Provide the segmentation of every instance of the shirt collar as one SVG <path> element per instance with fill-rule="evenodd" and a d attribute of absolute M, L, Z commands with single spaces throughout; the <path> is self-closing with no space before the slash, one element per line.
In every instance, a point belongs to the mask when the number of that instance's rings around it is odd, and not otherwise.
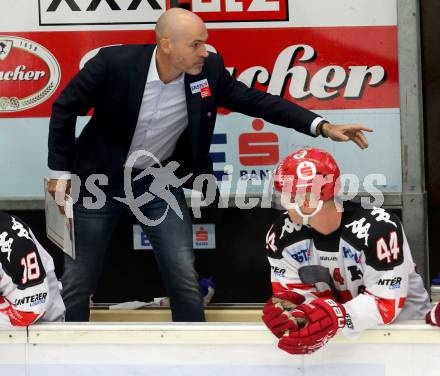
<path fill-rule="evenodd" d="M 160 79 L 157 69 L 156 60 L 156 56 L 157 48 L 156 46 L 153 52 L 151 60 L 147 77 L 147 83 L 158 81 L 156 82 L 162 82 Z M 184 81 L 185 73 L 182 73 L 177 79 L 169 83 L 172 84 L 183 83 Z"/>

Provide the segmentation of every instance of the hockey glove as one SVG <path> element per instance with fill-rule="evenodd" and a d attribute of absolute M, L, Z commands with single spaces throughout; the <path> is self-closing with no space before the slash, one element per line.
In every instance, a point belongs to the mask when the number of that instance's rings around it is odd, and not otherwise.
<path fill-rule="evenodd" d="M 425 319 L 426 323 L 431 325 L 434 326 L 440 326 L 440 305 L 438 302 L 432 309 L 431 311 L 426 314 Z"/>
<path fill-rule="evenodd" d="M 301 295 L 292 291 L 286 291 L 274 294 L 271 299 L 268 300 L 264 307 L 262 319 L 272 333 L 279 338 L 281 338 L 285 332 L 291 329 L 296 329 L 301 325 L 301 321 L 291 315 L 289 312 L 304 302 L 305 298 Z"/>
<path fill-rule="evenodd" d="M 345 308 L 339 303 L 331 299 L 325 299 L 319 298 L 314 300 L 309 304 L 302 304 L 290 312 L 297 320 L 301 319 L 305 320 L 305 327 L 297 329 L 290 329 L 280 340 L 278 346 L 282 349 L 291 354 L 310 354 L 324 346 L 337 332 L 337 330 L 344 327 L 346 321 L 345 317 L 346 313 Z"/>

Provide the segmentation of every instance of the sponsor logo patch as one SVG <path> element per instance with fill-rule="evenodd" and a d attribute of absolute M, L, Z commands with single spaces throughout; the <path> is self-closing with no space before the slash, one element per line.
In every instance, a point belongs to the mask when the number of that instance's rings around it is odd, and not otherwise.
<path fill-rule="evenodd" d="M 191 93 L 193 94 L 198 93 L 202 91 L 202 89 L 209 88 L 209 84 L 207 80 L 208 79 L 204 79 L 191 83 L 190 84 Z"/>
<path fill-rule="evenodd" d="M 298 250 L 288 251 L 288 252 L 293 259 L 299 263 L 302 263 L 310 260 L 310 256 L 308 250 L 306 249 L 300 249 L 302 250 Z"/>
<path fill-rule="evenodd" d="M 271 266 L 271 269 L 274 274 L 279 277 L 284 277 L 286 272 L 286 269 L 277 267 L 278 266 Z"/>
<path fill-rule="evenodd" d="M 0 112 L 15 112 L 22 111 L 37 106 L 45 101 L 54 93 L 58 86 L 60 81 L 60 67 L 54 56 L 44 47 L 33 41 L 18 37 L 0 35 Z"/>
<path fill-rule="evenodd" d="M 30 305 L 28 306 L 35 306 L 40 304 L 44 304 L 46 302 L 47 294 L 48 293 L 38 293 L 38 294 L 27 296 L 19 299 L 15 299 L 13 303 L 17 306 L 28 304 Z"/>
<path fill-rule="evenodd" d="M 389 286 L 387 287 L 391 290 L 395 289 L 399 289 L 401 286 L 402 277 L 396 277 L 392 279 L 379 279 L 378 284 L 378 285 L 383 286 Z"/>

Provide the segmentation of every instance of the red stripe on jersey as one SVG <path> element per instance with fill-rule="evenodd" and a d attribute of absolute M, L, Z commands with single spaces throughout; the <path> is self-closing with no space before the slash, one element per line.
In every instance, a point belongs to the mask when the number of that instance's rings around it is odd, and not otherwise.
<path fill-rule="evenodd" d="M 307 290 L 314 289 L 314 286 L 305 284 L 288 284 L 285 286 L 278 282 L 272 282 L 272 285 L 273 293 L 283 292 L 289 290 L 298 289 L 303 290 Z"/>
<path fill-rule="evenodd" d="M 401 298 L 400 298 L 398 306 L 398 308 L 403 308 L 405 304 L 406 300 L 406 299 L 407 298 L 403 297 Z"/>
<path fill-rule="evenodd" d="M 390 299 L 380 298 L 375 297 L 376 303 L 377 306 L 381 315 L 384 324 L 388 324 L 389 323 L 394 319 L 395 315 L 395 301 L 394 299 Z"/>
<path fill-rule="evenodd" d="M 336 291 L 337 295 L 337 300 L 341 303 L 345 303 L 353 299 L 353 297 L 350 291 L 348 290 L 345 290 L 341 291 Z"/>
<path fill-rule="evenodd" d="M 0 311 L 8 317 L 10 321 L 13 326 L 27 326 L 33 324 L 39 317 L 39 315 L 32 312 L 28 312 L 16 310 L 7 300 L 0 296 L 0 304 L 2 304 Z"/>
<path fill-rule="evenodd" d="M 335 299 L 335 297 L 333 295 L 331 290 L 325 290 L 327 291 L 317 292 L 313 292 L 313 295 L 317 296 L 319 298 L 326 299 L 324 298 L 331 299 Z"/>

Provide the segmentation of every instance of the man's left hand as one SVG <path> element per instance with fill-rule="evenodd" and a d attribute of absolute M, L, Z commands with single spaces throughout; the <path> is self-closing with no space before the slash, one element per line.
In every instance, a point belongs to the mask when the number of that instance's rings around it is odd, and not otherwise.
<path fill-rule="evenodd" d="M 322 127 L 322 131 L 323 135 L 328 137 L 334 141 L 338 141 L 338 142 L 350 140 L 354 142 L 362 149 L 368 148 L 368 142 L 363 132 L 374 132 L 371 128 L 361 125 L 357 124 L 352 124 L 340 125 L 325 123 Z"/>
<path fill-rule="evenodd" d="M 306 321 L 306 325 L 301 328 L 294 328 L 289 330 L 279 341 L 278 346 L 283 350 L 291 354 L 301 355 L 302 354 L 310 354 L 321 348 L 336 334 L 338 330 L 344 327 L 346 322 L 345 316 L 346 312 L 343 305 L 329 298 L 318 298 L 307 304 L 301 304 L 291 311 L 290 314 L 297 319 L 301 318 Z"/>

